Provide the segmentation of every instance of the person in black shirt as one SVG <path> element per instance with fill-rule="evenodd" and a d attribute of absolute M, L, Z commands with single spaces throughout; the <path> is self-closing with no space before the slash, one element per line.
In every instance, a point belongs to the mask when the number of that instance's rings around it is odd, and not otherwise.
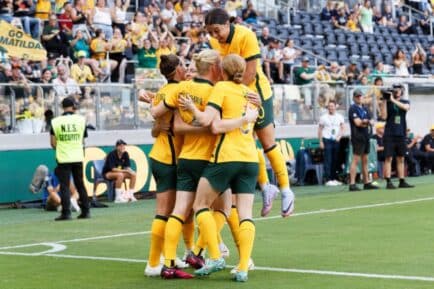
<path fill-rule="evenodd" d="M 404 157 L 407 151 L 406 136 L 407 125 L 406 120 L 406 115 L 410 108 L 409 101 L 401 99 L 403 92 L 403 85 L 393 85 L 393 92 L 389 96 L 382 99 L 381 114 L 382 118 L 386 120 L 384 139 L 384 152 L 385 156 L 384 171 L 384 175 L 387 182 L 386 189 L 396 189 L 396 186 L 391 181 L 391 165 L 393 156 L 396 156 L 396 162 L 397 174 L 400 180 L 399 185 L 400 188 L 409 188 L 414 186 L 408 184 L 404 179 Z"/>
<path fill-rule="evenodd" d="M 426 173 L 429 169 L 432 172 L 434 172 L 434 124 L 431 128 L 430 133 L 425 136 L 422 141 L 420 150 L 426 154 L 426 160 L 424 163 L 424 168 Z"/>
<path fill-rule="evenodd" d="M 109 180 L 115 181 L 115 203 L 124 203 L 130 201 L 137 201 L 133 194 L 134 189 L 136 180 L 136 174 L 131 168 L 130 160 L 128 152 L 126 152 L 126 144 L 123 140 L 119 139 L 116 143 L 116 148 L 107 155 L 103 169 L 103 177 Z M 122 191 L 122 185 L 126 178 L 130 180 L 129 186 L 129 190 L 125 192 Z"/>
<path fill-rule="evenodd" d="M 369 182 L 368 171 L 368 155 L 370 150 L 369 127 L 371 124 L 371 117 L 367 109 L 362 104 L 362 99 L 363 93 L 359 90 L 354 90 L 353 96 L 354 104 L 352 104 L 349 110 L 349 119 L 351 131 L 351 142 L 353 149 L 353 157 L 350 168 L 350 182 L 349 191 L 358 191 L 360 190 L 355 183 L 357 171 L 357 167 L 360 160 L 362 161 L 362 172 L 364 184 L 364 189 L 378 189 L 378 187 Z"/>
<path fill-rule="evenodd" d="M 422 137 L 418 135 L 414 136 L 410 131 L 410 129 L 407 129 L 407 134 L 406 138 L 407 150 L 405 157 L 405 161 L 407 165 L 408 169 L 408 175 L 411 176 L 419 176 L 421 173 L 417 165 L 420 164 L 419 168 L 421 168 L 422 164 L 426 161 L 426 153 L 422 152 L 418 147 L 418 143 L 422 138 Z"/>

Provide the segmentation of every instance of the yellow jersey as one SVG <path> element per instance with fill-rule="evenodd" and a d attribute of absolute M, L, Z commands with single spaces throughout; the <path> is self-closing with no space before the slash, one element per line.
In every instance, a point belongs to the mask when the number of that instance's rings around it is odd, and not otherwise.
<path fill-rule="evenodd" d="M 196 106 L 199 110 L 204 111 L 213 88 L 213 84 L 207 80 L 199 78 L 195 78 L 191 80 L 180 82 L 177 88 L 177 95 L 167 95 L 164 101 L 166 106 L 172 109 L 178 109 L 183 120 L 187 123 L 194 124 L 194 118 L 192 114 L 179 108 L 178 98 L 183 95 L 187 95 L 191 97 Z M 216 137 L 210 132 L 195 134 L 184 134 L 184 140 L 179 159 L 204 160 L 209 161 L 212 153 Z"/>
<path fill-rule="evenodd" d="M 256 144 L 253 135 L 254 123 L 250 123 L 240 128 L 218 135 L 210 162 L 218 163 L 231 162 L 258 162 L 258 157 L 256 149 Z M 247 92 L 251 91 L 247 86 L 229 81 L 223 81 L 216 84 L 208 101 L 208 105 L 213 107 L 220 111 L 222 120 L 227 119 L 234 119 L 242 117 L 244 115 L 247 105 L 250 105 L 246 97 Z"/>
<path fill-rule="evenodd" d="M 230 30 L 229 35 L 225 43 L 219 43 L 217 39 L 211 37 L 210 41 L 211 47 L 219 52 L 222 57 L 223 57 L 229 54 L 237 54 L 244 58 L 247 62 L 254 59 L 261 59 L 261 53 L 257 38 L 254 32 L 244 26 L 236 25 L 230 25 Z M 255 80 L 249 84 L 249 88 L 258 93 L 264 101 L 268 99 L 272 96 L 271 86 L 262 69 L 260 61 L 257 61 L 257 67 Z"/>
<path fill-rule="evenodd" d="M 170 165 L 176 165 L 177 159 L 182 147 L 183 137 L 179 135 L 176 136 L 171 132 L 168 133 L 163 131 L 157 137 L 155 141 L 149 154 L 149 157 L 159 162 Z M 172 95 L 176 94 L 179 83 L 176 81 L 169 81 L 168 84 L 164 85 L 157 93 L 152 102 L 153 106 L 157 105 L 167 97 L 172 97 Z M 173 112 L 171 111 L 164 114 L 161 118 L 163 122 L 169 123 L 173 123 Z"/>

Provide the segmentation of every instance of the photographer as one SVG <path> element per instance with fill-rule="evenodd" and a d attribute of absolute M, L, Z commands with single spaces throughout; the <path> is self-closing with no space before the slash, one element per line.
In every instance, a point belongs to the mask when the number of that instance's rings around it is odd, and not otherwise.
<path fill-rule="evenodd" d="M 349 191 L 358 191 L 360 190 L 355 183 L 357 171 L 357 167 L 360 160 L 362 161 L 362 172 L 364 185 L 363 189 L 367 190 L 378 189 L 378 187 L 369 182 L 368 173 L 368 156 L 370 149 L 369 127 L 371 124 L 371 117 L 368 110 L 362 105 L 363 101 L 363 93 L 358 89 L 353 92 L 353 98 L 354 104 L 352 104 L 349 110 L 349 119 L 351 131 L 351 142 L 353 149 L 353 157 L 350 168 L 350 182 Z"/>
<path fill-rule="evenodd" d="M 392 91 L 389 90 L 383 91 L 381 111 L 381 115 L 386 121 L 384 136 L 384 153 L 385 157 L 384 170 L 384 176 L 387 182 L 386 189 L 396 189 L 396 187 L 391 181 L 391 165 L 393 156 L 396 156 L 397 175 L 400 179 L 399 186 L 401 188 L 410 188 L 414 186 L 408 184 L 404 179 L 404 158 L 407 150 L 406 139 L 406 132 L 407 128 L 406 117 L 406 113 L 410 108 L 409 101 L 401 99 L 403 92 L 403 85 L 394 85 Z"/>

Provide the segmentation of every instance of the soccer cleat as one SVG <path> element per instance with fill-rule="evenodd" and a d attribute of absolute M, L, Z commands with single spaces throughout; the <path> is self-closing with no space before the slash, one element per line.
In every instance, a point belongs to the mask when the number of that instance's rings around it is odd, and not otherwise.
<path fill-rule="evenodd" d="M 349 187 L 349 191 L 360 191 L 360 188 L 355 185 L 356 184 L 351 184 Z"/>
<path fill-rule="evenodd" d="M 219 245 L 219 249 L 222 257 L 226 259 L 227 258 L 229 258 L 230 254 L 229 248 L 223 243 L 220 243 Z"/>
<path fill-rule="evenodd" d="M 250 257 L 248 264 L 248 270 L 251 271 L 255 269 L 255 265 L 252 259 Z M 238 264 L 237 266 L 233 268 L 230 272 L 230 274 L 234 275 L 235 274 L 238 272 Z"/>
<path fill-rule="evenodd" d="M 279 190 L 275 185 L 271 184 L 266 184 L 262 193 L 263 204 L 261 212 L 261 216 L 265 216 L 268 215 L 272 208 L 272 205 L 273 201 L 276 197 L 279 191 Z"/>
<path fill-rule="evenodd" d="M 189 279 L 193 278 L 193 275 L 190 274 L 181 270 L 181 269 L 175 267 L 171 268 L 164 266 L 163 266 L 161 270 L 160 276 L 164 279 Z"/>
<path fill-rule="evenodd" d="M 144 271 L 144 275 L 148 277 L 156 277 L 160 276 L 162 269 L 163 266 L 162 265 L 158 265 L 154 267 L 150 266 L 148 262 Z"/>
<path fill-rule="evenodd" d="M 414 186 L 415 185 L 411 185 L 406 182 L 407 181 L 403 181 L 399 183 L 399 188 L 413 188 Z"/>
<path fill-rule="evenodd" d="M 81 209 L 78 204 L 76 199 L 71 197 L 70 200 L 72 210 L 77 212 L 80 213 L 81 213 Z"/>
<path fill-rule="evenodd" d="M 233 281 L 240 282 L 246 282 L 248 279 L 248 273 L 246 272 L 241 271 L 237 271 L 234 275 L 233 279 L 235 280 Z"/>
<path fill-rule="evenodd" d="M 396 187 L 392 182 L 388 182 L 386 186 L 386 189 L 396 189 Z"/>
<path fill-rule="evenodd" d="M 194 274 L 199 276 L 203 276 L 211 274 L 211 273 L 220 271 L 224 269 L 226 265 L 225 262 L 224 258 L 220 258 L 215 260 L 208 259 L 203 267 L 194 271 Z"/>
<path fill-rule="evenodd" d="M 290 216 L 293 212 L 295 207 L 295 198 L 294 194 L 290 189 L 288 193 L 286 193 L 282 192 L 281 207 L 281 213 L 282 217 L 286 217 Z"/>
<path fill-rule="evenodd" d="M 199 269 L 203 267 L 205 264 L 205 262 L 202 256 L 197 256 L 192 252 L 190 252 L 185 259 L 185 262 L 195 269 Z"/>
<path fill-rule="evenodd" d="M 61 214 L 61 215 L 55 218 L 54 220 L 57 221 L 65 221 L 72 220 L 72 218 L 70 214 L 68 215 Z"/>
<path fill-rule="evenodd" d="M 91 217 L 89 210 L 88 212 L 81 212 L 81 214 L 76 217 L 79 219 L 90 219 Z"/>
<path fill-rule="evenodd" d="M 366 190 L 372 190 L 379 189 L 379 187 L 375 185 L 374 185 L 371 183 L 366 183 L 365 185 L 364 183 L 363 189 Z"/>

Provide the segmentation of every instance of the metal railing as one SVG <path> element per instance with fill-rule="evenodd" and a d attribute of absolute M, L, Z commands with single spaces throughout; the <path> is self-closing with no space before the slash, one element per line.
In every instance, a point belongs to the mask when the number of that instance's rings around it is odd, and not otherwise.
<path fill-rule="evenodd" d="M 419 14 L 419 15 L 423 16 L 424 12 L 406 4 L 402 4 L 401 7 L 401 8 L 403 7 L 407 9 L 408 9 L 408 19 L 410 23 L 412 23 L 413 13 Z M 430 36 L 432 39 L 433 35 L 433 20 L 434 16 L 432 14 L 430 17 Z M 429 2 L 428 5 L 430 5 Z"/>

